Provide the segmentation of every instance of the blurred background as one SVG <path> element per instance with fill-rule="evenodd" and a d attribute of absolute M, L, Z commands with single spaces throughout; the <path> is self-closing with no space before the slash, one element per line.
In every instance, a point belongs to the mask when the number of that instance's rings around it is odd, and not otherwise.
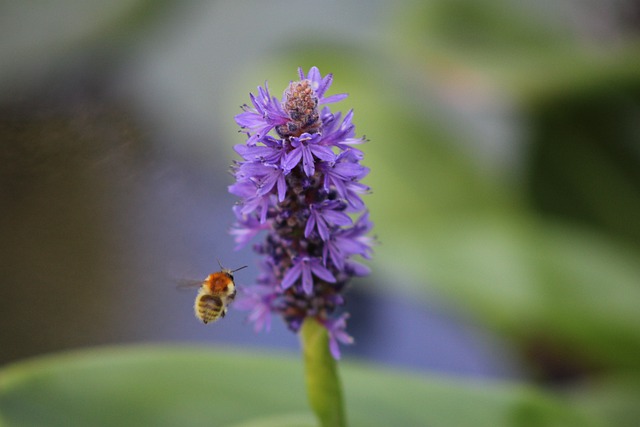
<path fill-rule="evenodd" d="M 1 3 L 0 15 L 0 364 L 59 350 L 114 343 L 172 342 L 297 352 L 297 339 L 275 318 L 271 333 L 255 334 L 237 309 L 213 326 L 201 326 L 191 313 L 195 292 L 177 292 L 176 279 L 200 279 L 218 269 L 216 257 L 227 267 L 251 266 L 235 275 L 238 286 L 250 284 L 257 274 L 256 258 L 249 248 L 236 253 L 229 232 L 235 198 L 227 193 L 234 145 L 243 142 L 232 116 L 265 79 L 276 96 L 297 76 L 297 66 L 335 73 L 331 93 L 349 92 L 350 96 L 332 109 L 355 109 L 356 131 L 371 141 L 363 146 L 372 194 L 366 197 L 378 240 L 370 278 L 354 282 L 349 293 L 350 330 L 357 344 L 343 349 L 347 358 L 359 358 L 403 369 L 475 378 L 516 379 L 569 390 L 587 408 L 604 401 L 620 419 L 632 420 L 628 412 L 640 396 L 640 4 L 632 0 L 546 1 L 482 0 L 274 2 L 70 1 Z"/>

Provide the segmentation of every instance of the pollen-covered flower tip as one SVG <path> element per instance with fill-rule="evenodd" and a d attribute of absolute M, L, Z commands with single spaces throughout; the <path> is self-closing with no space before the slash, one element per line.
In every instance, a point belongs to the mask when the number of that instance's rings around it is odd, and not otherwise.
<path fill-rule="evenodd" d="M 253 286 L 247 287 L 237 306 L 250 311 L 249 318 L 257 330 L 269 329 L 272 313 L 279 314 L 291 330 L 297 332 L 305 318 L 312 317 L 324 326 L 329 334 L 330 350 L 335 359 L 340 357 L 338 342 L 349 345 L 354 340 L 346 333 L 345 288 L 352 277 L 368 275 L 369 269 L 357 260 L 371 257 L 373 240 L 367 235 L 372 227 L 365 204 L 361 197 L 370 191 L 369 187 L 360 182 L 370 171 L 360 163 L 364 156 L 357 146 L 367 140 L 356 136 L 352 109 L 345 114 L 331 111 L 328 105 L 346 99 L 346 94 L 327 95 L 333 80 L 332 74 L 322 76 L 317 67 L 312 67 L 306 75 L 302 69 L 298 69 L 298 79 L 290 83 L 280 99 L 272 96 L 266 83 L 250 96 L 250 104 L 245 104 L 235 120 L 247 138 L 244 144 L 236 145 L 235 150 L 241 158 L 232 168 L 236 181 L 228 190 L 241 199 L 234 209 L 236 221 L 232 230 L 238 249 L 254 240 L 253 249 L 262 256 L 259 276 Z"/>

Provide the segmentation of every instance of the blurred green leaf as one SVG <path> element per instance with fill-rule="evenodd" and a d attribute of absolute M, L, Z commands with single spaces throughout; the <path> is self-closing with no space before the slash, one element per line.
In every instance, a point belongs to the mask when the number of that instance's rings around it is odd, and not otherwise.
<path fill-rule="evenodd" d="M 317 426 L 317 419 L 310 414 L 288 414 L 286 415 L 281 415 L 270 417 L 261 417 L 257 419 L 242 422 L 228 427 L 313 427 Z"/>
<path fill-rule="evenodd" d="M 606 420 L 610 425 L 618 427 L 636 427 L 640 418 L 640 377 L 637 373 L 626 373 L 593 380 L 586 383 L 572 394 L 575 405 L 580 407 L 587 413 L 595 417 Z"/>
<path fill-rule="evenodd" d="M 636 354 L 640 354 L 640 313 L 637 309 L 637 303 L 640 299 L 640 289 L 637 285 L 640 277 L 640 258 L 630 250 L 602 236 L 563 225 L 531 221 L 514 221 L 507 218 L 477 218 L 466 221 L 443 223 L 440 236 L 427 236 L 420 249 L 410 252 L 415 255 L 403 262 L 414 263 L 443 290 L 502 329 L 523 338 L 544 334 L 561 346 L 568 348 L 575 347 L 576 356 L 586 358 L 585 362 L 622 368 L 639 365 Z"/>
<path fill-rule="evenodd" d="M 627 33 L 632 36 L 617 40 L 614 48 L 606 43 L 597 43 L 584 39 L 583 29 L 573 21 L 583 7 L 588 14 L 589 6 L 571 5 L 561 2 L 542 5 L 506 0 L 429 0 L 404 8 L 394 28 L 394 52 L 414 68 L 420 68 L 430 73 L 437 83 L 444 86 L 472 84 L 489 87 L 497 93 L 508 93 L 524 103 L 532 103 L 552 97 L 566 90 L 587 89 L 600 79 L 616 80 L 637 79 L 640 56 L 640 45 L 632 30 Z"/>
<path fill-rule="evenodd" d="M 593 81 L 589 88 L 561 91 L 541 102 L 526 106 L 530 124 L 529 147 L 529 159 L 526 172 L 528 177 L 526 191 L 530 191 L 534 209 L 544 214 L 573 220 L 640 248 L 640 122 L 637 117 L 640 106 L 640 67 L 634 78 L 625 80 L 602 77 Z"/>
<path fill-rule="evenodd" d="M 483 69 L 468 52 L 444 51 L 437 55 L 416 43 L 414 32 L 389 53 L 384 48 L 366 52 L 356 46 L 314 44 L 287 51 L 283 60 L 274 63 L 274 70 L 295 60 L 316 65 L 339 76 L 331 92 L 349 92 L 351 96 L 338 107 L 343 109 L 354 108 L 358 135 L 365 134 L 371 141 L 362 146 L 370 173 L 365 182 L 372 187 L 374 193 L 365 197 L 381 245 L 377 246 L 375 272 L 385 274 L 381 281 L 399 288 L 415 282 L 424 291 L 426 282 L 503 332 L 519 339 L 524 351 L 534 350 L 539 339 L 569 365 L 626 368 L 640 365 L 640 312 L 634 305 L 640 298 L 640 253 L 615 237 L 568 221 L 562 223 L 539 215 L 532 207 L 526 180 L 517 180 L 502 171 L 487 171 L 457 139 L 460 116 L 448 109 L 436 88 L 452 89 L 451 83 L 459 82 L 455 70 L 441 75 L 432 69 L 443 59 L 466 58 L 463 68 L 472 76 Z M 594 197 L 601 193 L 617 203 L 599 210 L 609 218 L 628 218 L 622 230 L 637 230 L 638 220 L 629 216 L 636 204 L 633 184 L 619 180 L 614 163 L 596 173 L 584 163 L 582 180 L 576 187 Z M 546 87 L 543 91 L 546 98 L 591 85 L 606 86 L 613 74 L 599 64 L 571 82 L 563 80 L 564 66 L 557 73 L 523 74 Z M 527 51 L 535 46 L 525 44 L 522 51 L 509 51 L 515 57 L 541 60 L 535 66 L 554 68 L 559 57 L 566 66 L 572 61 L 558 52 L 574 42 L 565 40 L 562 48 L 550 44 L 551 55 L 544 59 Z M 492 82 L 489 86 L 506 88 L 520 72 L 510 68 L 511 78 L 500 80 L 500 73 L 485 73 L 479 84 Z M 537 104 L 519 97 L 521 113 L 526 114 Z M 623 49 L 617 59 L 627 71 L 628 52 Z M 473 87 L 477 82 L 463 72 L 463 82 Z M 597 194 L 591 191 L 590 181 L 599 184 Z M 419 40 L 437 44 L 437 40 L 425 36 Z M 559 139 L 551 143 L 566 147 L 566 141 Z M 610 183 L 625 183 L 609 190 Z M 414 280 L 393 280 L 401 275 Z M 584 55 L 577 47 L 571 55 Z M 634 132 L 627 122 L 626 133 Z M 544 42 L 534 49 L 546 49 Z M 584 78 L 588 84 L 576 83 Z M 460 6 L 471 2 L 456 2 Z"/>
<path fill-rule="evenodd" d="M 97 349 L 40 358 L 11 365 L 0 370 L 0 417 L 9 426 L 60 426 L 65 425 L 118 426 L 122 425 L 185 426 L 211 425 L 272 426 L 282 419 L 283 425 L 310 426 L 304 388 L 301 362 L 289 357 L 261 357 L 235 352 L 148 346 L 144 347 Z M 523 386 L 483 382 L 469 382 L 387 372 L 353 363 L 342 363 L 342 369 L 350 426 L 420 425 L 461 427 L 468 426 L 596 426 L 601 424 L 585 418 L 557 399 Z"/>

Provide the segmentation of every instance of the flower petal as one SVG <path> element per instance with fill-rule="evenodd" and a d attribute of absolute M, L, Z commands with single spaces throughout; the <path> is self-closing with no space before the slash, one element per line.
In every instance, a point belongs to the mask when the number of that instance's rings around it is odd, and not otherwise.
<path fill-rule="evenodd" d="M 294 264 L 287 272 L 283 278 L 281 285 L 282 289 L 287 289 L 293 285 L 297 280 L 299 278 L 302 271 L 302 267 L 301 263 Z"/>

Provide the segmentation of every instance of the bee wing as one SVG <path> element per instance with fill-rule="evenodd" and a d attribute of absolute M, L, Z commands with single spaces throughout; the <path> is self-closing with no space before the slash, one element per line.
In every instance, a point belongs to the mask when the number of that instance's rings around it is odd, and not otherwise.
<path fill-rule="evenodd" d="M 179 279 L 181 280 L 177 280 L 177 284 L 176 287 L 178 290 L 185 291 L 189 290 L 196 289 L 202 286 L 203 282 L 202 280 L 186 279 Z"/>

